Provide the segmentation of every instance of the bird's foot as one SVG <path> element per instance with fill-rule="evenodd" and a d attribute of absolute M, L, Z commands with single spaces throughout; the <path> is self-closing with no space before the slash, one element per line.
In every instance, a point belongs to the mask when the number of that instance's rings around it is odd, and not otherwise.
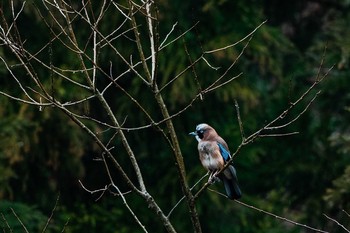
<path fill-rule="evenodd" d="M 209 184 L 212 184 L 216 182 L 220 182 L 220 179 L 216 176 L 217 172 L 214 172 L 210 174 L 208 181 Z"/>

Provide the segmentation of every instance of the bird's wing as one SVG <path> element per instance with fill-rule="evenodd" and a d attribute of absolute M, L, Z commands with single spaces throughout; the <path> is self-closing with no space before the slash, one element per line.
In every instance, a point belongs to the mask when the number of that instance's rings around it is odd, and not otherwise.
<path fill-rule="evenodd" d="M 218 142 L 216 143 L 218 144 L 221 155 L 223 158 L 225 162 L 229 160 L 231 157 L 230 153 L 228 151 L 224 146 L 224 145 Z"/>

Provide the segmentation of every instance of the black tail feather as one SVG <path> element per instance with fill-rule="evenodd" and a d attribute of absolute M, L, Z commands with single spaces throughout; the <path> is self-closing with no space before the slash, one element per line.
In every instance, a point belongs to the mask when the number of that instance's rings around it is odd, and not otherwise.
<path fill-rule="evenodd" d="M 242 195 L 241 191 L 238 184 L 238 180 L 236 175 L 236 171 L 235 169 L 231 164 L 223 173 L 221 177 L 222 181 L 223 181 L 224 185 L 228 198 L 233 200 L 235 199 L 239 199 Z"/>

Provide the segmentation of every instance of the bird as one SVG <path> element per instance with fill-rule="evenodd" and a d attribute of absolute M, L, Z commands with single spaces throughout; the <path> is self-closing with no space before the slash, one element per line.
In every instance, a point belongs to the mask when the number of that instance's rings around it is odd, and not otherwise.
<path fill-rule="evenodd" d="M 222 173 L 218 174 L 218 173 L 225 165 L 229 161 L 231 157 L 227 143 L 225 142 L 223 138 L 219 136 L 215 129 L 209 125 L 205 123 L 201 123 L 196 126 L 196 130 L 188 134 L 194 136 L 198 142 L 198 146 L 199 158 L 203 167 L 207 169 L 210 174 L 208 182 L 213 183 L 219 180 L 223 182 L 227 196 L 229 199 L 233 200 L 241 198 L 242 193 L 239 187 L 236 170 L 232 164 L 228 165 L 228 166 Z"/>

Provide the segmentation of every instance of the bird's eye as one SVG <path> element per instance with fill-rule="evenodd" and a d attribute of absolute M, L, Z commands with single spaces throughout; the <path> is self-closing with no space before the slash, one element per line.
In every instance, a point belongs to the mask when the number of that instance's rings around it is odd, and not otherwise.
<path fill-rule="evenodd" d="M 200 139 L 204 138 L 203 137 L 204 131 L 203 129 L 201 130 L 197 130 L 197 134 Z"/>

